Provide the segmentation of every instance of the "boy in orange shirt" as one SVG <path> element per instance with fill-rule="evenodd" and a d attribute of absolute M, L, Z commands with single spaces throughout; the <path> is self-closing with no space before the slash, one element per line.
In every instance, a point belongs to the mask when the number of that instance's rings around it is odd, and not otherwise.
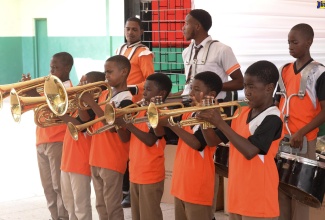
<path fill-rule="evenodd" d="M 278 190 L 279 179 L 277 168 L 274 159 L 278 151 L 279 143 L 282 137 L 282 125 L 281 114 L 278 108 L 274 105 L 273 98 L 273 93 L 279 77 L 278 70 L 276 66 L 272 63 L 267 61 L 258 61 L 247 68 L 244 77 L 244 83 L 245 95 L 248 100 L 248 106 L 242 107 L 240 115 L 231 121 L 231 128 L 222 118 L 218 109 L 212 109 L 199 112 L 196 116 L 198 119 L 208 121 L 219 129 L 230 141 L 228 195 L 228 202 L 229 220 L 249 220 L 258 219 L 277 220 L 279 215 Z M 205 138 L 208 144 L 216 144 L 219 142 L 205 135 Z"/>
<path fill-rule="evenodd" d="M 122 55 L 126 57 L 130 60 L 131 65 L 131 69 L 127 81 L 128 87 L 131 92 L 133 96 L 133 101 L 137 102 L 141 100 L 144 89 L 144 85 L 146 78 L 150 75 L 154 73 L 154 66 L 153 62 L 154 58 L 154 54 L 150 51 L 148 47 L 142 44 L 141 40 L 144 30 L 142 22 L 139 18 L 135 17 L 131 17 L 127 19 L 124 28 L 124 35 L 127 42 L 122 45 L 116 50 L 116 54 Z M 123 193 L 125 197 L 122 202 L 122 206 L 126 208 L 131 206 L 130 195 L 129 188 L 130 188 L 128 164 L 127 169 L 124 176 L 123 185 Z"/>
<path fill-rule="evenodd" d="M 62 152 L 61 169 L 61 184 L 62 198 L 69 215 L 69 220 L 92 220 L 92 212 L 90 194 L 91 196 L 91 175 L 89 161 L 89 157 L 91 142 L 91 137 L 85 133 L 79 132 L 77 141 L 73 140 L 68 128 L 65 133 Z M 94 72 L 96 71 L 88 73 L 82 77 L 80 83 L 86 82 L 87 83 L 91 83 L 105 80 L 105 74 L 101 72 Z M 66 123 L 70 122 L 76 125 L 84 123 L 79 117 L 73 118 L 69 114 L 59 117 Z M 88 121 L 93 120 L 95 115 L 92 110 L 85 111 L 82 113 L 79 109 L 79 114 L 86 114 L 88 115 L 83 117 L 89 117 Z"/>
<path fill-rule="evenodd" d="M 47 127 L 36 126 L 36 133 L 37 158 L 40 176 L 49 211 L 53 220 L 68 219 L 68 213 L 63 204 L 61 191 L 60 176 L 61 171 L 60 169 L 63 143 L 65 132 L 67 127 L 64 123 L 60 125 L 58 125 Z M 74 62 L 72 55 L 66 52 L 60 52 L 53 55 L 50 64 L 50 73 L 60 79 L 65 87 L 67 88 L 72 86 L 69 76 Z M 39 93 L 34 90 L 30 90 L 30 96 L 39 96 Z M 26 77 L 23 73 L 22 81 L 30 80 L 29 73 Z"/>
<path fill-rule="evenodd" d="M 175 220 L 195 220 L 199 219 L 206 220 L 212 220 L 211 213 L 214 195 L 215 175 L 215 166 L 213 160 L 213 155 L 215 151 L 215 145 L 208 146 L 203 136 L 200 125 L 182 127 L 176 126 L 171 126 L 166 119 L 160 119 L 159 126 L 155 130 L 159 136 L 159 132 L 160 126 L 164 126 L 169 128 L 180 138 L 178 142 L 172 179 L 171 194 L 175 196 Z M 206 71 L 196 74 L 194 78 L 190 95 L 194 99 L 199 100 L 201 96 L 209 96 L 216 97 L 221 90 L 222 86 L 222 82 L 219 76 L 213 72 Z M 196 114 L 191 112 L 183 114 L 182 121 L 192 117 Z M 227 143 L 228 139 L 225 139 L 225 143 Z M 213 130 L 211 127 L 207 130 Z M 211 133 L 215 135 L 215 131 Z M 224 139 L 224 137 L 219 138 Z"/>
<path fill-rule="evenodd" d="M 164 150 L 166 143 L 165 138 L 156 136 L 152 128 L 147 123 L 131 124 L 133 123 L 121 124 L 122 126 L 127 128 L 131 132 L 129 162 L 130 185 L 132 220 L 162 220 L 163 218 L 162 212 L 160 206 L 161 199 L 163 194 L 165 174 L 164 159 Z M 163 102 L 171 91 L 172 83 L 168 76 L 162 73 L 156 73 L 147 77 L 144 85 L 143 100 L 144 103 L 149 103 L 151 99 L 156 96 L 161 96 Z M 136 118 L 146 118 L 146 111 L 141 111 Z"/>
<path fill-rule="evenodd" d="M 289 135 L 289 142 L 293 152 L 298 150 L 298 156 L 304 157 L 312 160 L 316 160 L 316 146 L 317 136 L 319 131 L 318 127 L 325 122 L 325 67 L 321 64 L 314 61 L 311 56 L 310 52 L 310 48 L 313 42 L 314 34 L 313 28 L 307 24 L 302 23 L 293 26 L 288 35 L 289 52 L 296 60 L 283 66 L 281 70 L 281 80 L 279 80 L 279 86 L 283 81 L 283 88 L 281 88 L 281 94 L 287 96 L 286 100 L 283 95 L 276 98 L 280 108 L 286 116 L 284 131 L 285 135 Z M 284 220 L 309 220 L 309 207 L 286 195 L 280 187 L 279 194 L 279 199 L 281 214 L 279 219 Z M 281 151 L 288 151 L 282 148 Z"/>
<path fill-rule="evenodd" d="M 130 132 L 124 128 L 117 128 L 94 135 L 91 140 L 90 161 L 92 178 L 96 196 L 96 207 L 100 219 L 124 220 L 123 209 L 121 205 L 122 195 L 122 187 L 123 175 L 126 169 L 129 151 L 129 146 Z M 127 87 L 126 81 L 130 70 L 130 63 L 128 59 L 120 54 L 107 59 L 105 63 L 105 69 L 106 79 L 112 88 L 112 95 L 111 102 L 117 107 L 125 107 L 132 103 L 132 96 Z M 81 99 L 81 100 L 88 104 L 94 111 L 98 117 L 104 116 L 104 106 L 99 106 L 89 93 L 84 94 Z M 107 99 L 108 91 L 102 93 L 98 100 L 99 104 Z M 92 129 L 96 130 L 100 128 L 107 122 L 105 121 L 94 124 Z"/>

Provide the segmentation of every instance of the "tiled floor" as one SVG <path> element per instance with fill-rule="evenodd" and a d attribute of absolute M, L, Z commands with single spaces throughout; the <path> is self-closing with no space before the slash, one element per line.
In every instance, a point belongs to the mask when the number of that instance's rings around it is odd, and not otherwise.
<path fill-rule="evenodd" d="M 48 220 L 50 217 L 49 212 L 46 207 L 46 203 L 39 177 L 36 155 L 35 138 L 35 125 L 33 119 L 33 114 L 31 111 L 23 114 L 20 123 L 15 123 L 11 116 L 8 100 L 7 98 L 4 103 L 3 107 L 0 111 L 0 167 L 0 220 Z M 174 220 L 174 208 L 172 204 L 161 203 L 165 220 Z M 98 220 L 98 216 L 95 209 L 94 194 L 92 192 L 93 220 Z M 228 217 L 221 212 L 217 212 L 216 216 L 218 220 L 228 220 Z M 131 209 L 124 209 L 125 219 L 131 219 Z"/>
<path fill-rule="evenodd" d="M 49 212 L 46 207 L 46 202 L 44 196 L 37 196 L 28 198 L 10 201 L 4 202 L 0 202 L 0 220 L 46 220 L 50 219 Z M 163 211 L 163 216 L 164 220 L 174 220 L 174 208 L 172 204 L 161 203 L 161 207 Z M 217 220 L 228 220 L 228 216 L 227 216 L 221 211 L 215 214 Z M 131 216 L 131 208 L 125 208 L 124 211 L 124 215 L 126 220 L 132 219 Z M 94 198 L 92 198 L 93 212 L 93 220 L 97 220 L 99 219 L 96 211 L 94 207 Z"/>

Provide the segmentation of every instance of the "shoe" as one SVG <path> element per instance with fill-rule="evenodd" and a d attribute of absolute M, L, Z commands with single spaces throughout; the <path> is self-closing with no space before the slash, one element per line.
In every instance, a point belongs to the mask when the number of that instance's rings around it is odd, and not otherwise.
<path fill-rule="evenodd" d="M 129 194 L 127 195 L 126 195 L 121 204 L 123 208 L 127 208 L 131 207 L 130 194 Z"/>

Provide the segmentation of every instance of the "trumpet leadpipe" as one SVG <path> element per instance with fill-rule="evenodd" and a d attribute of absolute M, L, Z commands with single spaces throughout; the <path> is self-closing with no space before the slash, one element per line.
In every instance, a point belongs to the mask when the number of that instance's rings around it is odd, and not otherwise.
<path fill-rule="evenodd" d="M 149 107 L 148 108 L 148 120 L 150 124 L 153 128 L 156 128 L 159 122 L 159 119 L 162 118 L 169 117 L 172 122 L 172 117 L 175 117 L 184 114 L 184 113 L 201 111 L 216 108 L 221 108 L 226 107 L 237 106 L 239 110 L 238 110 L 236 115 L 228 117 L 224 117 L 223 119 L 226 120 L 230 120 L 234 118 L 238 117 L 241 111 L 241 107 L 240 102 L 236 101 L 233 101 L 229 102 L 225 102 L 217 104 L 206 106 L 197 106 L 187 107 L 169 110 L 164 110 L 158 109 L 154 103 L 150 103 Z"/>

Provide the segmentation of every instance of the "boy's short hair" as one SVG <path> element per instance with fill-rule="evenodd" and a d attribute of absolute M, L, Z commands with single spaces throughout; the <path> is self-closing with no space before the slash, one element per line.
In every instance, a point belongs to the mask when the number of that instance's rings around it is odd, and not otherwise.
<path fill-rule="evenodd" d="M 216 95 L 218 95 L 222 88 L 223 84 L 221 79 L 216 73 L 209 71 L 203 71 L 205 72 L 201 72 L 195 75 L 194 78 L 195 79 L 202 81 L 208 88 L 211 91 L 215 91 L 216 93 Z"/>
<path fill-rule="evenodd" d="M 314 33 L 313 29 L 309 24 L 301 23 L 299 24 L 298 24 L 291 28 L 291 30 L 296 30 L 298 31 L 304 36 L 308 39 L 313 39 L 314 37 Z"/>
<path fill-rule="evenodd" d="M 107 59 L 106 62 L 115 62 L 119 69 L 121 70 L 125 68 L 127 68 L 128 75 L 129 73 L 131 68 L 131 64 L 130 62 L 125 56 L 121 55 L 116 55 L 114 56 L 113 56 Z"/>
<path fill-rule="evenodd" d="M 170 92 L 172 87 L 172 83 L 170 79 L 166 74 L 158 72 L 155 73 L 150 75 L 146 78 L 146 80 L 153 81 L 160 91 L 166 91 L 166 96 L 164 97 L 163 98 L 164 101 L 167 96 L 168 96 Z"/>
<path fill-rule="evenodd" d="M 141 30 L 144 29 L 143 26 L 142 22 L 139 18 L 135 17 L 132 17 L 128 18 L 126 22 L 131 21 L 137 22 L 139 25 Z"/>
<path fill-rule="evenodd" d="M 93 71 L 89 72 L 86 74 L 88 83 L 90 82 L 94 82 L 105 81 L 105 74 L 103 72 L 97 71 Z"/>
<path fill-rule="evenodd" d="M 261 83 L 262 81 L 265 85 L 268 84 L 272 83 L 275 85 L 277 84 L 279 77 L 279 72 L 277 67 L 271 62 L 265 60 L 261 60 L 254 63 L 248 67 L 245 73 L 245 75 L 256 76 Z"/>
<path fill-rule="evenodd" d="M 207 32 L 208 32 L 212 25 L 212 19 L 210 14 L 206 11 L 202 9 L 194 9 L 190 11 L 189 14 L 198 21 L 199 21 L 202 26 L 205 30 Z"/>
<path fill-rule="evenodd" d="M 58 58 L 64 66 L 69 66 L 71 69 L 72 67 L 74 63 L 74 62 L 73 58 L 71 54 L 67 52 L 61 52 L 54 54 L 53 57 Z"/>

